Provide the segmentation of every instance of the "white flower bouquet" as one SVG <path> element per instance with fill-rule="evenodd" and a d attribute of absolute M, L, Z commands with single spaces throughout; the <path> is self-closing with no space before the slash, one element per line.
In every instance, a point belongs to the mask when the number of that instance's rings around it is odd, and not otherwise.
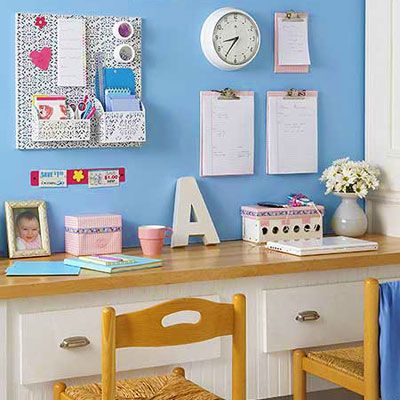
<path fill-rule="evenodd" d="M 326 184 L 326 194 L 331 193 L 350 193 L 355 194 L 360 198 L 365 198 L 367 195 L 369 190 L 376 190 L 379 186 L 379 182 L 378 178 L 380 174 L 379 169 L 371 165 L 365 161 L 351 161 L 348 157 L 334 161 L 332 165 L 324 171 L 320 179 L 320 180 Z"/>

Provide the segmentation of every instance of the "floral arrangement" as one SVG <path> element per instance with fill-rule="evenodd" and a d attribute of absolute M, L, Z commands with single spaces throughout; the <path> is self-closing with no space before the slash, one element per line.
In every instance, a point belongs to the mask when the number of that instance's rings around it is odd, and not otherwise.
<path fill-rule="evenodd" d="M 360 198 L 365 198 L 367 195 L 369 190 L 376 190 L 379 186 L 379 182 L 378 178 L 380 174 L 379 169 L 371 165 L 365 161 L 351 161 L 348 157 L 346 158 L 336 160 L 329 168 L 325 169 L 320 179 L 320 180 L 326 184 L 326 194 L 333 192 L 336 193 L 351 193 L 355 194 Z"/>

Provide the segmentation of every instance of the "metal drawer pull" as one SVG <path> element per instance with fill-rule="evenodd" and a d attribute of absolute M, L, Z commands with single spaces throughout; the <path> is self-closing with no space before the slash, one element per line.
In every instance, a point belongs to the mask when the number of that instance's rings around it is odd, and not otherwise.
<path fill-rule="evenodd" d="M 319 313 L 316 311 L 302 311 L 304 312 L 299 312 L 295 318 L 296 321 L 300 322 L 315 321 L 319 319 L 320 317 Z"/>
<path fill-rule="evenodd" d="M 71 337 L 63 339 L 64 340 L 60 343 L 60 347 L 64 349 L 69 349 L 73 348 L 84 347 L 90 344 L 90 340 L 86 337 L 82 336 L 74 336 L 76 337 Z"/>

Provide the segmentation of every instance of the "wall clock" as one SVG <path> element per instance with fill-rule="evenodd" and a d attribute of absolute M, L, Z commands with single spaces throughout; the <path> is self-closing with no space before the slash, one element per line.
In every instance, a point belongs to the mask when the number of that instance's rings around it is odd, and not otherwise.
<path fill-rule="evenodd" d="M 260 32 L 257 24 L 253 18 L 248 14 L 241 10 L 229 7 L 225 7 L 214 11 L 204 22 L 201 33 L 201 44 L 203 52 L 206 57 L 211 64 L 223 70 L 237 70 L 246 66 L 256 57 L 260 47 Z"/>

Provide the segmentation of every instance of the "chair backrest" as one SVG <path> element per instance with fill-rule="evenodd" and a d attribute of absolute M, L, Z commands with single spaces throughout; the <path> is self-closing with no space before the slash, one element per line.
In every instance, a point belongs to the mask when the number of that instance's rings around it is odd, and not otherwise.
<path fill-rule="evenodd" d="M 232 335 L 232 400 L 245 400 L 246 396 L 246 297 L 241 294 L 235 294 L 232 303 L 219 303 L 197 298 L 184 298 L 168 301 L 146 309 L 117 316 L 113 307 L 103 308 L 102 318 L 102 400 L 114 400 L 115 396 L 116 369 L 115 354 L 117 348 L 134 347 L 156 347 L 181 345 L 199 342 L 222 336 Z M 183 323 L 167 326 L 162 322 L 166 316 L 183 311 L 193 311 L 200 314 L 200 320 L 195 323 Z"/>
<path fill-rule="evenodd" d="M 364 366 L 365 398 L 372 399 L 379 399 L 379 283 L 376 279 L 370 278 L 365 280 L 364 285 Z"/>

